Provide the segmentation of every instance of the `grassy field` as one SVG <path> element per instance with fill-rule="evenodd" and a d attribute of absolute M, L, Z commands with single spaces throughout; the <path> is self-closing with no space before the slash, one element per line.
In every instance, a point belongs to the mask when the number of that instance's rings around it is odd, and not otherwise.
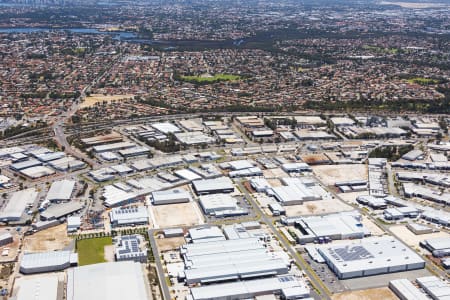
<path fill-rule="evenodd" d="M 101 238 L 95 238 L 79 240 L 76 245 L 79 261 L 80 266 L 93 264 L 97 263 L 106 262 L 104 255 L 104 247 L 112 244 L 112 237 L 103 237 Z"/>
<path fill-rule="evenodd" d="M 423 85 L 438 84 L 439 82 L 439 80 L 429 78 L 415 77 L 417 78 L 412 78 L 406 81 L 410 82 L 408 83 L 413 83 Z"/>
<path fill-rule="evenodd" d="M 241 77 L 237 75 L 227 74 L 216 74 L 212 76 L 205 75 L 193 76 L 180 76 L 181 80 L 188 82 L 200 84 L 206 84 L 219 82 L 224 81 L 236 81 L 241 79 Z"/>

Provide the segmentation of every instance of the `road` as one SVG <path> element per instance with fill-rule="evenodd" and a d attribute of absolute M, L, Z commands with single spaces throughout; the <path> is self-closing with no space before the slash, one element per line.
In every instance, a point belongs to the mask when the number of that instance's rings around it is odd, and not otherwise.
<path fill-rule="evenodd" d="M 86 96 L 87 91 L 91 90 L 91 87 L 96 85 L 102 78 L 109 74 L 109 72 L 114 65 L 116 63 L 122 59 L 122 56 L 118 56 L 118 58 L 109 64 L 105 69 L 105 71 L 95 78 L 91 83 L 84 87 L 78 98 L 74 100 L 72 106 L 67 110 L 65 114 L 56 119 L 52 127 L 54 134 L 54 138 L 60 147 L 64 147 L 65 152 L 75 157 L 84 161 L 94 168 L 98 168 L 100 164 L 94 160 L 90 158 L 85 154 L 79 151 L 70 145 L 67 140 L 67 137 L 64 130 L 64 124 L 78 111 L 79 105 Z"/>
<path fill-rule="evenodd" d="M 273 224 L 274 219 L 268 217 L 248 192 L 241 182 L 237 182 L 239 189 L 243 192 L 245 196 L 251 203 L 254 209 L 260 217 L 262 222 L 266 223 L 273 233 L 282 244 L 284 248 L 288 251 L 295 261 L 307 275 L 312 284 L 320 293 L 320 297 L 323 299 L 331 299 L 329 296 L 329 291 L 324 289 L 323 283 L 316 279 L 317 275 L 310 271 L 309 265 L 306 264 L 299 256 L 296 250 L 290 245 Z"/>
<path fill-rule="evenodd" d="M 160 256 L 154 235 L 156 231 L 160 230 L 158 229 L 150 229 L 148 232 L 149 239 L 151 248 L 152 248 L 153 253 L 157 270 L 158 278 L 160 285 L 162 293 L 163 299 L 167 300 L 171 300 L 170 290 L 169 289 L 165 280 L 165 274 Z"/>

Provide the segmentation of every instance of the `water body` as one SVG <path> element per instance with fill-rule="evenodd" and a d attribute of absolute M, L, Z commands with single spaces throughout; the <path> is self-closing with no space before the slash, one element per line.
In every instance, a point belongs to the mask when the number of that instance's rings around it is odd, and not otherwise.
<path fill-rule="evenodd" d="M 76 34 L 95 34 L 112 35 L 115 39 L 122 40 L 128 40 L 137 39 L 137 34 L 133 32 L 119 31 L 115 32 L 101 31 L 97 29 L 89 28 L 60 28 L 62 29 L 56 28 L 41 28 L 23 27 L 21 28 L 0 28 L 0 33 L 33 33 L 40 32 L 63 31 L 70 32 Z"/>
<path fill-rule="evenodd" d="M 57 31 L 58 32 L 69 32 L 75 34 L 94 34 L 109 35 L 113 37 L 113 39 L 134 43 L 150 45 L 154 45 L 163 49 L 164 50 L 187 49 L 194 50 L 208 49 L 227 48 L 234 48 L 242 46 L 246 42 L 244 39 L 220 41 L 210 40 L 167 40 L 159 41 L 161 40 L 144 39 L 138 36 L 138 34 L 134 32 L 122 31 L 117 31 L 113 32 L 103 31 L 93 28 L 45 28 L 23 27 L 17 28 L 9 27 L 7 28 L 0 28 L 0 33 L 14 34 L 18 34 L 22 33 L 26 34 L 30 33 L 47 32 Z"/>

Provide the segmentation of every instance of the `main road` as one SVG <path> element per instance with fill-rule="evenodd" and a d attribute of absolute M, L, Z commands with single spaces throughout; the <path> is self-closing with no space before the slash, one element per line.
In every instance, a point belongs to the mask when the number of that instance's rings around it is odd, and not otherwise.
<path fill-rule="evenodd" d="M 321 279 L 317 279 L 317 275 L 313 272 L 304 260 L 300 259 L 299 255 L 295 249 L 290 245 L 273 224 L 273 219 L 268 217 L 248 192 L 246 188 L 242 184 L 242 182 L 237 182 L 239 189 L 244 193 L 246 198 L 250 201 L 252 205 L 254 210 L 259 214 L 261 220 L 270 228 L 273 233 L 282 244 L 284 248 L 288 251 L 295 261 L 307 275 L 312 284 L 317 290 L 320 294 L 319 296 L 323 299 L 331 300 L 330 293 L 328 290 L 320 280 Z"/>
<path fill-rule="evenodd" d="M 64 125 L 77 111 L 79 107 L 79 104 L 83 101 L 86 96 L 86 92 L 90 90 L 92 86 L 94 86 L 104 77 L 108 75 L 113 65 L 122 59 L 121 54 L 116 59 L 111 62 L 105 69 L 103 73 L 99 74 L 91 83 L 84 87 L 80 94 L 78 98 L 74 100 L 72 106 L 63 114 L 55 120 L 52 127 L 54 134 L 54 139 L 60 147 L 63 147 L 65 152 L 75 157 L 84 161 L 94 168 L 99 167 L 99 163 L 89 157 L 85 154 L 79 151 L 70 145 L 67 140 L 67 137 L 64 130 Z"/>

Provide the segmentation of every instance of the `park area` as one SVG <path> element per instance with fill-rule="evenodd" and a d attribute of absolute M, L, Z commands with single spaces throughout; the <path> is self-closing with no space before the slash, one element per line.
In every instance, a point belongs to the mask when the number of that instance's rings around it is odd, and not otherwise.
<path fill-rule="evenodd" d="M 78 240 L 76 244 L 77 254 L 78 252 L 79 264 L 80 266 L 93 264 L 98 263 L 106 262 L 107 260 L 105 257 L 105 247 L 112 245 L 112 237 L 101 237 L 99 238 L 90 238 Z"/>
<path fill-rule="evenodd" d="M 225 81 L 236 81 L 241 79 L 241 77 L 237 75 L 227 74 L 217 74 L 213 75 L 207 74 L 202 74 L 204 75 L 192 76 L 180 76 L 180 80 L 196 84 L 208 84 L 220 82 Z"/>

